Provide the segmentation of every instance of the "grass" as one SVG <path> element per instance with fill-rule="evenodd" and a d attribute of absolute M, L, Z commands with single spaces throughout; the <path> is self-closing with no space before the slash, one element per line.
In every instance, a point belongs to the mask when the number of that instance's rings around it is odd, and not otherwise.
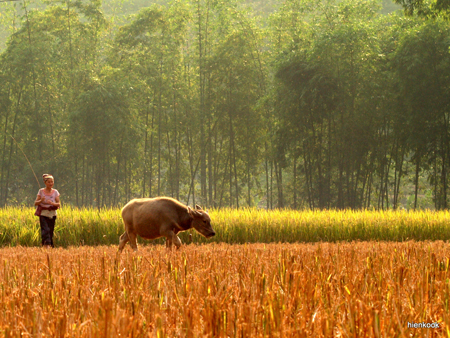
<path fill-rule="evenodd" d="M 195 243 L 223 242 L 231 244 L 256 243 L 301 243 L 380 240 L 378 241 L 439 240 L 446 241 L 450 239 L 450 211 L 444 211 L 371 211 L 337 210 L 313 211 L 274 210 L 246 209 L 222 209 L 209 211 L 217 236 L 206 240 L 193 230 L 180 234 L 182 241 L 186 242 L 191 232 Z M 118 238 L 124 231 L 119 209 L 78 209 L 64 206 L 58 213 L 55 232 L 55 244 L 64 247 L 79 245 L 109 245 L 118 243 Z M 39 222 L 32 208 L 7 207 L 0 209 L 0 246 L 40 246 Z M 141 244 L 163 244 L 164 239 L 149 241 L 140 241 Z"/>

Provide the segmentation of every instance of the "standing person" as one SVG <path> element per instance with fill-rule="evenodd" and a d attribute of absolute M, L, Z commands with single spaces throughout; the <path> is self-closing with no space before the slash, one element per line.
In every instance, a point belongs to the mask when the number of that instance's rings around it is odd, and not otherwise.
<path fill-rule="evenodd" d="M 43 176 L 43 180 L 45 184 L 45 188 L 40 189 L 37 195 L 37 197 L 34 203 L 37 207 L 35 215 L 39 217 L 40 225 L 41 229 L 42 245 L 54 247 L 53 238 L 55 223 L 57 214 L 56 210 L 60 207 L 60 196 L 59 192 L 55 189 L 53 189 L 54 181 L 53 175 L 45 174 Z"/>

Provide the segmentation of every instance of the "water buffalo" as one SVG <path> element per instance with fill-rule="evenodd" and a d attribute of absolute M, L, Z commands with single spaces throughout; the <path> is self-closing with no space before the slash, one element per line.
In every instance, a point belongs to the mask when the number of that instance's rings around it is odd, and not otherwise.
<path fill-rule="evenodd" d="M 178 248 L 182 245 L 181 241 L 176 233 L 193 228 L 206 238 L 212 237 L 216 234 L 211 226 L 211 220 L 207 212 L 202 210 L 197 204 L 195 210 L 182 204 L 174 199 L 166 197 L 158 197 L 156 198 L 145 198 L 133 199 L 124 206 L 122 210 L 122 216 L 125 227 L 125 232 L 120 236 L 119 251 L 120 253 L 128 241 L 135 252 L 137 248 L 136 236 L 138 235 L 143 238 L 148 239 L 155 239 L 161 237 L 166 237 L 166 245 L 171 248 L 172 242 Z"/>

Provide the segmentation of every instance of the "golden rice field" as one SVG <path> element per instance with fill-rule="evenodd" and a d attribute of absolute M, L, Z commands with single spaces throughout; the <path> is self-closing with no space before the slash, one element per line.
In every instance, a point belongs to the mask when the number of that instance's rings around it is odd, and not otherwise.
<path fill-rule="evenodd" d="M 241 209 L 210 210 L 212 223 L 217 235 L 208 241 L 192 230 L 180 236 L 185 243 L 189 233 L 193 233 L 193 242 L 173 251 L 166 249 L 163 240 L 141 241 L 137 255 L 127 246 L 121 256 L 117 255 L 118 236 L 124 231 L 119 209 L 78 209 L 66 207 L 59 210 L 55 237 L 56 249 L 41 249 L 38 220 L 32 208 L 0 208 L 0 337 L 450 337 L 449 314 L 450 286 L 450 213 L 426 211 L 304 211 Z M 440 328 L 413 328 L 418 323 L 426 323 Z"/>
<path fill-rule="evenodd" d="M 76 247 L 49 249 L 34 247 L 6 247 L 0 250 L 0 278 L 1 282 L 0 337 L 449 337 L 450 274 L 449 267 L 450 245 L 442 241 L 371 242 L 295 244 L 265 244 L 261 243 L 237 245 L 221 243 L 184 245 L 181 249 L 171 251 L 160 245 L 141 246 L 137 255 L 127 247 L 120 257 L 116 255 L 117 246 Z M 408 328 L 408 323 L 437 323 L 440 328 Z"/>
<path fill-rule="evenodd" d="M 322 242 L 365 241 L 376 240 L 380 241 L 437 240 L 450 241 L 450 211 L 420 211 L 410 212 L 404 211 L 337 210 L 314 211 L 274 210 L 247 209 L 221 209 L 209 211 L 217 236 L 207 240 L 192 230 L 194 243 L 226 243 L 233 244 L 256 243 L 305 243 Z M 63 247 L 83 245 L 109 245 L 118 243 L 118 237 L 124 232 L 119 208 L 107 209 L 78 209 L 64 206 L 58 213 L 55 232 L 55 244 Z M 33 208 L 8 207 L 0 209 L 0 246 L 40 246 L 39 223 Z M 188 234 L 184 233 L 180 237 L 185 243 Z M 155 240 L 150 243 L 163 244 L 163 240 Z"/>

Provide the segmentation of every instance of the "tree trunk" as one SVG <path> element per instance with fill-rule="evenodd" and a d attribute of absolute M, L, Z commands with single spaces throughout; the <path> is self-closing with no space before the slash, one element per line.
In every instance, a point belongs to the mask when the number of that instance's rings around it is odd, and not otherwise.
<path fill-rule="evenodd" d="M 229 115 L 229 156 L 230 160 L 229 165 L 229 206 L 232 207 L 232 199 L 233 201 L 232 192 L 232 176 L 233 178 L 232 171 L 233 173 L 232 167 L 233 163 L 232 159 L 233 141 L 233 134 L 232 119 L 232 115 L 230 110 L 228 111 Z"/>
<path fill-rule="evenodd" d="M 234 177 L 235 188 L 236 200 L 236 208 L 239 208 L 239 192 L 237 171 L 236 158 L 236 152 L 234 138 L 233 136 L 233 157 Z"/>
<path fill-rule="evenodd" d="M 116 206 L 117 204 L 117 198 L 119 183 L 119 179 L 120 165 L 122 157 L 122 152 L 124 139 L 124 135 L 122 135 L 120 143 L 119 155 L 117 159 L 117 164 L 116 175 L 114 191 L 113 202 L 113 206 Z"/>
<path fill-rule="evenodd" d="M 296 156 L 294 154 L 293 161 L 293 207 L 295 211 L 298 208 L 297 203 L 297 162 Z"/>
<path fill-rule="evenodd" d="M 147 98 L 146 113 L 145 125 L 144 144 L 144 156 L 143 161 L 144 165 L 143 176 L 142 193 L 140 196 L 145 197 L 146 180 L 147 172 L 147 154 L 148 134 L 148 130 L 149 114 L 149 110 L 150 100 L 151 99 Z"/>
<path fill-rule="evenodd" d="M 269 166 L 268 161 L 269 163 L 268 156 L 268 145 L 266 141 L 265 143 L 265 168 L 266 186 L 266 209 L 269 210 L 270 208 L 270 194 L 269 175 Z"/>
<path fill-rule="evenodd" d="M 418 191 L 419 181 L 420 163 L 420 156 L 417 152 L 416 164 L 415 177 L 415 191 L 414 206 L 414 210 L 418 209 L 417 208 Z"/>
<path fill-rule="evenodd" d="M 149 197 L 150 197 L 154 196 L 152 195 L 153 191 L 152 192 L 153 184 L 153 147 L 153 133 L 154 127 L 155 111 L 155 107 L 153 103 L 152 106 L 152 113 L 151 120 L 150 139 L 150 161 L 149 180 Z"/>
<path fill-rule="evenodd" d="M 162 67 L 162 61 L 161 59 L 160 66 L 160 81 L 159 92 L 158 113 L 158 176 L 157 195 L 160 196 L 161 194 L 161 152 L 162 134 L 162 130 L 161 132 L 162 126 L 161 127 L 162 119 Z"/>
<path fill-rule="evenodd" d="M 37 84 L 35 68 L 34 57 L 33 58 L 34 53 L 32 49 L 33 43 L 32 44 L 30 24 L 28 16 L 28 12 L 24 1 L 24 8 L 27 25 L 27 29 L 29 46 L 32 57 L 31 63 L 32 69 L 33 88 L 34 102 L 34 112 L 35 114 L 38 143 L 40 151 L 38 152 L 40 161 L 43 157 L 42 131 L 39 114 L 39 106 L 38 102 L 36 84 Z"/>
<path fill-rule="evenodd" d="M 9 156 L 7 170 L 5 183 L 5 194 L 3 204 L 3 206 L 6 206 L 8 198 L 10 175 L 11 163 L 12 156 L 13 150 L 13 145 L 15 133 L 17 118 L 19 111 L 20 102 L 21 100 L 22 88 L 20 89 L 18 97 L 16 107 L 16 112 L 14 117 L 11 135 Z"/>
<path fill-rule="evenodd" d="M 2 203 L 3 199 L 3 191 L 4 191 L 3 187 L 4 181 L 5 161 L 6 152 L 7 140 L 8 120 L 11 107 L 7 107 L 6 112 L 4 127 L 3 147 L 2 154 L 1 168 L 0 181 L 0 203 Z M 11 89 L 11 83 L 10 85 L 7 96 L 9 100 L 10 99 Z M 20 96 L 20 91 L 19 94 Z"/>
<path fill-rule="evenodd" d="M 173 171 L 172 173 L 173 167 L 172 162 L 170 137 L 169 128 L 166 128 L 167 147 L 168 157 L 167 161 L 168 167 L 168 171 L 166 177 L 166 182 L 168 182 L 168 188 L 170 191 L 170 195 L 173 199 L 174 196 L 173 191 L 174 193 L 173 184 Z M 168 127 L 169 123 L 167 114 L 166 113 L 166 124 Z"/>

